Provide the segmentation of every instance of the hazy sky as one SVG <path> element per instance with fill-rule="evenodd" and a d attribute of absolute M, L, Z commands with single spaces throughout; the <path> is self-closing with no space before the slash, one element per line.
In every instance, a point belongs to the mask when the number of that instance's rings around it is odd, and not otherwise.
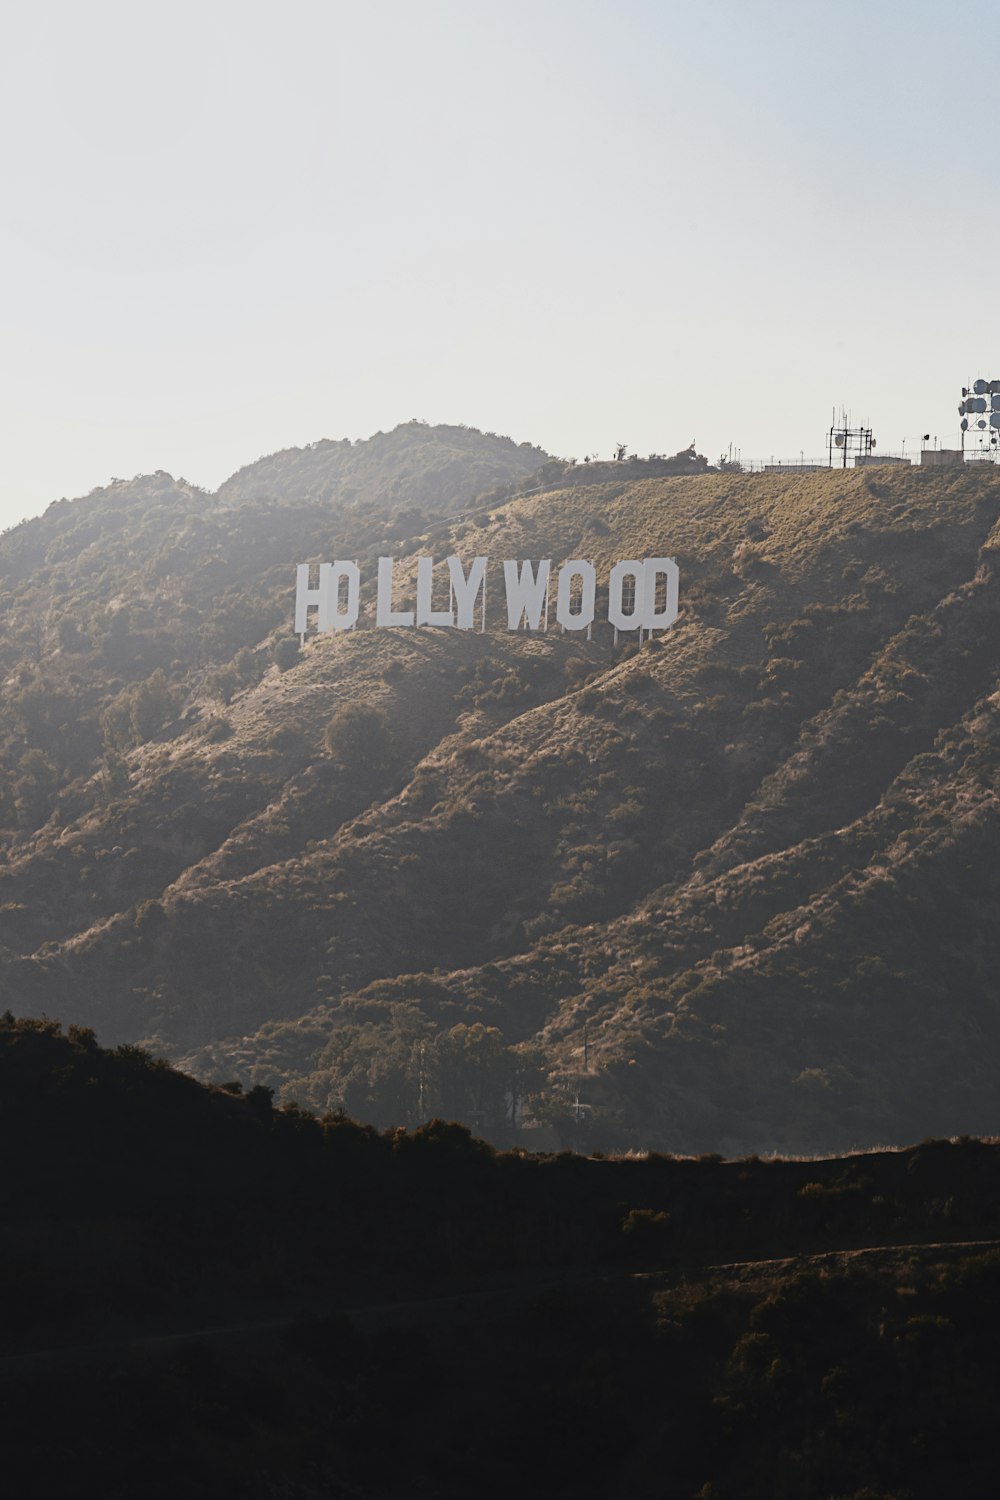
<path fill-rule="evenodd" d="M 923 431 L 954 441 L 961 384 L 978 374 L 1000 376 L 991 264 L 999 222 L 992 132 L 997 73 L 996 8 L 896 0 L 712 0 L 373 0 L 349 3 L 38 3 L 6 10 L 0 59 L 3 183 L 0 223 L 0 524 L 116 477 L 163 468 L 210 487 L 260 454 L 326 437 L 363 437 L 412 417 L 480 426 L 578 458 L 623 441 L 642 454 L 696 444 L 713 459 L 730 441 L 754 458 L 821 453 L 834 402 L 871 421 L 881 449 L 915 445 Z"/>

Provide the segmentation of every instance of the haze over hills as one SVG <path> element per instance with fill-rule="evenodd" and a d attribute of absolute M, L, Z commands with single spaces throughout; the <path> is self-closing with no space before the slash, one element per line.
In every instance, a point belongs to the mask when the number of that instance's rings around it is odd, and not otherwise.
<path fill-rule="evenodd" d="M 0 538 L 5 784 L 0 902 L 5 989 L 12 1009 L 95 1026 L 102 1042 L 143 1041 L 199 1074 L 267 1084 L 319 1111 L 338 1107 L 383 1126 L 449 1113 L 505 1140 L 517 1105 L 562 1143 L 686 1150 L 823 1150 L 997 1128 L 1000 1034 L 996 971 L 1000 486 L 990 465 L 954 471 L 836 471 L 790 477 L 708 472 L 694 457 L 584 469 L 491 435 L 413 423 L 363 444 L 321 443 L 252 464 L 210 495 L 160 473 L 65 502 Z M 674 555 L 681 571 L 681 618 L 638 650 L 599 619 L 592 638 L 508 632 L 500 587 L 489 592 L 486 632 L 363 629 L 290 647 L 295 563 L 357 558 L 369 614 L 376 556 L 398 558 L 403 604 L 417 554 L 490 556 L 494 579 L 504 558 L 591 558 L 601 584 L 618 558 Z"/>

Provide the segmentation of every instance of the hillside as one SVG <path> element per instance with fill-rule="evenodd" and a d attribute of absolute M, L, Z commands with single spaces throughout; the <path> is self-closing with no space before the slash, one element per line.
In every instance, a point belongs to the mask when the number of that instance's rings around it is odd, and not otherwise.
<path fill-rule="evenodd" d="M 391 516 L 402 511 L 412 525 L 425 511 L 434 517 L 459 511 L 478 495 L 534 474 L 549 456 L 539 447 L 469 428 L 435 425 L 414 421 L 359 442 L 323 440 L 304 448 L 288 449 L 260 459 L 238 471 L 220 486 L 217 499 L 223 508 L 240 508 L 249 501 L 276 500 L 285 504 L 318 501 L 327 511 L 357 516 L 373 512 Z"/>
<path fill-rule="evenodd" d="M 250 467 L 209 497 L 159 475 L 60 506 L 0 539 L 8 786 L 0 889 L 5 985 L 16 1009 L 96 1026 L 103 1041 L 143 1041 L 205 1076 L 267 1084 L 319 1111 L 340 1106 L 379 1125 L 414 1124 L 432 1109 L 509 1140 L 513 1101 L 547 1141 L 684 1150 L 822 1150 L 997 1128 L 996 795 L 999 485 L 988 467 L 958 472 L 853 471 L 781 476 L 546 468 L 541 491 L 514 462 L 483 504 L 479 458 L 460 502 L 445 459 L 439 512 L 400 509 L 374 438 L 371 504 L 330 487 L 339 459 L 320 445 Z M 270 649 L 290 628 L 295 562 L 358 558 L 369 612 L 375 557 L 384 550 L 406 563 L 416 554 L 594 560 L 601 584 L 617 558 L 675 555 L 681 571 L 681 619 L 639 650 L 598 623 L 591 640 L 509 632 L 494 582 L 485 632 L 361 630 L 315 641 L 283 672 Z M 326 747 L 330 717 L 359 700 L 380 713 L 352 749 Z"/>
<path fill-rule="evenodd" d="M 81 1497 L 347 1497 L 585 1496 L 876 1500 L 988 1494 L 993 1481 L 1000 1273 L 1000 1145 L 969 1139 L 825 1161 L 651 1157 L 610 1160 L 495 1152 L 454 1124 L 378 1134 L 337 1115 L 319 1122 L 290 1106 L 275 1109 L 265 1090 L 208 1089 L 131 1046 L 102 1050 L 88 1031 L 0 1016 L 0 1261 L 6 1294 L 0 1346 L 6 1477 L 17 1495 Z"/>

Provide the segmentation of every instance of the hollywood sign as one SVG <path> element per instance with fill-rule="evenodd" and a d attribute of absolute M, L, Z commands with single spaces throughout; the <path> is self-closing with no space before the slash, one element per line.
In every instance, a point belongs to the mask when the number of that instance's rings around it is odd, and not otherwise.
<path fill-rule="evenodd" d="M 378 559 L 375 625 L 390 628 L 428 626 L 473 629 L 478 612 L 480 630 L 485 630 L 489 558 L 474 557 L 467 571 L 457 555 L 446 559 L 450 595 L 447 609 L 432 607 L 434 558 L 417 557 L 415 608 L 393 608 L 393 558 Z M 647 632 L 669 628 L 677 617 L 679 573 L 673 558 L 618 561 L 611 569 L 608 586 L 608 619 L 616 631 Z M 316 586 L 311 584 L 309 563 L 298 565 L 294 631 L 303 638 L 312 622 L 321 633 L 353 630 L 360 617 L 361 574 L 356 562 L 337 561 L 319 565 Z M 502 563 L 508 630 L 548 628 L 553 576 L 551 561 L 508 561 Z M 590 631 L 596 612 L 596 570 L 591 562 L 577 559 L 566 561 L 555 575 L 555 621 L 564 631 Z"/>

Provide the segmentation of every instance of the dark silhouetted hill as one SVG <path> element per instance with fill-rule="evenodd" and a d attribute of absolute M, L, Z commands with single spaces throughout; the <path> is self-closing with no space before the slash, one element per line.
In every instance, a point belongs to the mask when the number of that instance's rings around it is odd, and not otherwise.
<path fill-rule="evenodd" d="M 1000 1146 L 977 1140 L 929 1141 L 907 1150 L 816 1161 L 654 1157 L 613 1160 L 497 1153 L 455 1124 L 378 1134 L 337 1116 L 318 1121 L 257 1091 L 205 1087 L 129 1045 L 104 1051 L 88 1031 L 0 1016 L 0 1266 L 5 1294 L 0 1344 L 5 1479 L 18 1495 L 105 1496 L 365 1496 L 570 1495 L 828 1497 L 987 1495 L 993 1478 L 1000 1296 Z"/>

